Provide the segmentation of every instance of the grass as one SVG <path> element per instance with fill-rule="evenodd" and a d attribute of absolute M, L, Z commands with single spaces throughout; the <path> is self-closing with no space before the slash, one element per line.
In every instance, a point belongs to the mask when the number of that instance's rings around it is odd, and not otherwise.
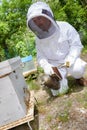
<path fill-rule="evenodd" d="M 30 80 L 32 81 L 26 81 L 28 85 L 29 90 L 39 90 L 40 88 L 40 87 L 36 81 L 34 80 Z"/>
<path fill-rule="evenodd" d="M 46 120 L 48 123 L 52 121 L 53 117 L 52 115 L 47 115 Z"/>
<path fill-rule="evenodd" d="M 86 45 L 83 49 L 82 54 L 86 54 L 87 52 L 87 47 Z"/>
<path fill-rule="evenodd" d="M 66 103 L 66 107 L 69 108 L 72 106 L 72 101 L 70 100 L 69 99 Z"/>
<path fill-rule="evenodd" d="M 69 112 L 67 111 L 63 111 L 65 112 L 60 113 L 58 117 L 59 121 L 63 122 L 67 122 L 69 119 Z"/>
<path fill-rule="evenodd" d="M 77 96 L 76 98 L 77 100 L 80 104 L 80 106 L 86 109 L 87 109 L 87 90 L 84 90 L 84 93 Z"/>
<path fill-rule="evenodd" d="M 39 114 L 40 113 L 44 115 L 46 112 L 46 108 L 45 110 L 44 106 L 42 106 L 38 107 Z"/>

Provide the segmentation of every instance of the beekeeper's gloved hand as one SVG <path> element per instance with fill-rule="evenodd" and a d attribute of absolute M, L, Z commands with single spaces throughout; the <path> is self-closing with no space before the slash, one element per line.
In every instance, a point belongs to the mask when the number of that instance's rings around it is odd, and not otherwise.
<path fill-rule="evenodd" d="M 51 65 L 49 64 L 47 64 L 44 68 L 44 70 L 45 74 L 50 75 L 54 74 L 54 72 Z"/>

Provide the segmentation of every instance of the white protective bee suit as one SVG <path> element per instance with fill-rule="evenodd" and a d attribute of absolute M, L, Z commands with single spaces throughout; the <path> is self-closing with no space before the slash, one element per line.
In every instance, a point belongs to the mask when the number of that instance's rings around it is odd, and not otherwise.
<path fill-rule="evenodd" d="M 42 2 L 37 2 L 33 4 L 32 4 L 29 9 L 27 15 L 27 24 L 30 29 L 36 34 L 36 41 L 37 57 L 39 65 L 44 69 L 45 74 L 51 75 L 53 73 L 52 66 L 56 66 L 61 74 L 62 76 L 62 80 L 58 81 L 60 82 L 60 88 L 59 90 L 55 90 L 51 89 L 53 95 L 56 96 L 56 95 L 66 93 L 68 89 L 68 85 L 67 76 L 68 73 L 72 75 L 75 79 L 78 79 L 82 77 L 84 73 L 86 65 L 86 62 L 81 59 L 80 58 L 81 51 L 83 47 L 83 46 L 81 43 L 79 35 L 73 26 L 72 26 L 68 23 L 67 22 L 55 21 L 53 17 L 53 14 L 50 8 L 46 3 Z M 43 31 L 38 27 L 35 24 L 31 19 L 37 16 L 43 16 L 47 18 L 51 21 L 51 26 L 48 32 Z M 64 65 L 67 61 L 70 63 L 70 67 L 69 68 L 63 67 L 57 67 L 64 63 Z"/>

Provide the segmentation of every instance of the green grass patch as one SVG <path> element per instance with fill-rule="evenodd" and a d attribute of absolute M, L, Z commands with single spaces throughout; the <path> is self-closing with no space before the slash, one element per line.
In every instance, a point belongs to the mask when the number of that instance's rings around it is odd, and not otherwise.
<path fill-rule="evenodd" d="M 51 122 L 53 118 L 53 116 L 52 115 L 48 115 L 47 114 L 46 119 L 47 122 Z"/>
<path fill-rule="evenodd" d="M 67 122 L 69 119 L 69 115 L 68 111 L 63 111 L 65 112 L 60 113 L 58 117 L 59 121 L 63 122 Z"/>
<path fill-rule="evenodd" d="M 81 104 L 80 105 L 86 109 L 87 109 L 87 90 L 85 90 L 85 91 L 82 95 L 78 95 L 77 97 L 77 101 Z"/>
<path fill-rule="evenodd" d="M 39 90 L 40 89 L 40 85 L 34 80 L 30 80 L 32 81 L 26 81 L 28 85 L 29 90 Z"/>

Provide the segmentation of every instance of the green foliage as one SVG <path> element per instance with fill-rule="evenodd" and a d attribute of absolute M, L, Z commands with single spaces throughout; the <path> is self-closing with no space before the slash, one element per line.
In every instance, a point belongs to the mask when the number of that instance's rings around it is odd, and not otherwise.
<path fill-rule="evenodd" d="M 38 74 L 43 73 L 44 73 L 44 71 L 42 67 L 38 66 L 37 69 Z"/>
<path fill-rule="evenodd" d="M 5 60 L 5 53 L 4 49 L 0 46 L 0 62 L 3 60 Z"/>
<path fill-rule="evenodd" d="M 4 41 L 6 35 L 8 35 L 9 31 L 9 27 L 7 22 L 4 22 L 0 21 L 0 37 L 1 35 L 0 40 L 1 45 Z"/>
<path fill-rule="evenodd" d="M 8 23 L 0 21 L 0 35 L 4 34 L 4 35 L 8 34 L 9 30 L 9 28 Z"/>
<path fill-rule="evenodd" d="M 28 50 L 30 54 L 34 57 L 36 56 L 36 52 L 35 41 L 35 37 L 33 33 L 30 31 L 29 33 L 29 29 L 28 31 L 25 37 L 26 37 L 26 42 L 28 46 Z"/>
<path fill-rule="evenodd" d="M 18 55 L 22 56 L 20 57 L 24 57 L 28 55 L 29 55 L 28 52 L 27 47 L 26 49 L 26 44 L 24 42 L 20 41 L 16 44 L 16 50 Z"/>
<path fill-rule="evenodd" d="M 39 90 L 40 89 L 40 85 L 34 80 L 28 80 L 30 81 L 27 80 L 26 82 L 28 86 L 29 90 Z"/>
<path fill-rule="evenodd" d="M 0 18 L 1 16 L 0 23 L 0 36 L 1 34 L 0 44 L 2 44 L 3 49 L 6 51 L 5 56 L 7 58 L 13 57 L 17 55 L 21 55 L 19 56 L 24 55 L 28 53 L 24 52 L 24 50 L 26 51 L 27 49 L 24 49 L 23 52 L 21 50 L 20 53 L 21 54 L 17 53 L 18 51 L 16 47 L 16 44 L 20 43 L 21 41 L 26 44 L 25 39 L 24 33 L 26 32 L 26 27 L 27 29 L 26 22 L 26 16 L 28 8 L 31 2 L 31 0 L 25 0 L 27 1 L 23 0 L 22 1 L 20 0 L 2 0 L 2 4 L 0 6 L 1 7 L 0 10 Z M 4 60 L 3 58 L 1 59 L 0 60 Z"/>
<path fill-rule="evenodd" d="M 35 37 L 33 33 L 27 29 L 26 21 L 26 17 L 29 6 L 32 4 L 32 0 L 8 0 L 2 0 L 2 4 L 0 4 L 0 37 L 1 35 L 0 41 L 0 45 L 2 49 L 2 50 L 0 53 L 0 61 L 4 60 L 4 59 L 13 57 L 17 55 L 23 56 L 30 55 L 30 54 L 35 57 L 36 56 L 35 39 L 34 39 Z M 67 21 L 71 24 L 77 29 L 80 34 L 82 42 L 84 46 L 87 46 L 87 8 L 86 1 L 84 0 L 47 0 L 49 1 L 43 0 L 45 1 L 49 4 L 54 14 L 56 20 L 62 21 L 60 20 Z M 38 0 L 34 0 L 33 2 L 35 2 Z"/>
<path fill-rule="evenodd" d="M 67 122 L 69 119 L 69 112 L 67 111 L 63 111 L 65 112 L 60 113 L 58 117 L 60 121 L 65 122 Z"/>
<path fill-rule="evenodd" d="M 79 5 L 80 4 L 76 1 L 77 2 L 73 1 L 70 1 L 68 0 L 67 4 L 64 6 L 65 13 L 67 14 L 68 22 L 69 22 L 74 26 L 75 26 L 76 29 L 79 30 L 81 25 L 83 25 L 83 24 L 85 21 L 84 17 L 85 15 L 85 9 L 81 7 L 83 6 Z"/>
<path fill-rule="evenodd" d="M 85 48 L 87 48 L 87 28 L 86 30 L 87 27 L 85 25 L 83 29 L 83 27 L 80 27 L 80 30 L 79 30 L 82 42 Z"/>

